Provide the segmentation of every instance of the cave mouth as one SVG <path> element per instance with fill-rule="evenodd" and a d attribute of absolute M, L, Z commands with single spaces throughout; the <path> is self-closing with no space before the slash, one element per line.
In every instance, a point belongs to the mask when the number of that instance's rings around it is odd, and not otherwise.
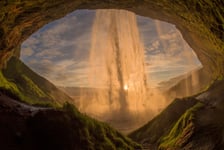
<path fill-rule="evenodd" d="M 20 59 L 36 72 L 49 80 L 63 90 L 69 95 L 74 98 L 74 102 L 81 112 L 86 112 L 86 109 L 80 108 L 79 97 L 83 90 L 90 92 L 90 88 L 100 88 L 101 85 L 96 86 L 88 85 L 88 77 L 87 73 L 89 69 L 88 63 L 89 55 L 89 51 L 91 44 L 91 38 L 92 26 L 94 22 L 95 10 L 76 10 L 63 18 L 47 24 L 32 35 L 22 43 Z M 132 130 L 140 126 L 157 114 L 175 97 L 188 96 L 197 92 L 199 89 L 198 85 L 200 84 L 198 71 L 201 67 L 201 64 L 193 51 L 184 40 L 179 32 L 174 25 L 144 17 L 137 16 L 137 23 L 139 30 L 141 40 L 144 45 L 144 60 L 146 68 L 147 82 L 151 103 L 149 111 L 141 116 L 137 116 L 138 120 L 140 120 L 137 124 L 133 125 Z M 88 114 L 101 120 L 109 122 L 117 128 L 123 129 L 123 124 L 119 122 L 120 120 L 113 119 L 100 115 L 101 112 L 98 113 L 88 112 Z M 125 89 L 127 90 L 129 86 L 125 85 Z M 151 117 L 145 114 L 151 113 Z M 184 82 L 178 85 L 179 81 Z M 95 111 L 97 107 L 93 107 Z M 196 91 L 193 90 L 195 86 Z M 87 105 L 88 101 L 84 104 Z"/>

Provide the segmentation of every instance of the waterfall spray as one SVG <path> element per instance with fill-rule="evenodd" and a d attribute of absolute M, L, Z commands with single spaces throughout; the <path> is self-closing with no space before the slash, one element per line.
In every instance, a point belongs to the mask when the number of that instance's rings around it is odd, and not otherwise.
<path fill-rule="evenodd" d="M 89 82 L 92 87 L 100 87 L 105 90 L 96 90 L 95 97 L 94 95 L 91 102 L 96 103 L 99 105 L 108 105 L 107 110 L 116 110 L 124 112 L 131 111 L 139 111 L 145 107 L 146 96 L 147 88 L 147 81 L 145 73 L 144 50 L 143 44 L 140 39 L 139 33 L 136 21 L 136 17 L 134 13 L 123 10 L 97 10 L 95 19 L 92 31 L 92 41 L 89 60 L 91 68 L 89 74 Z"/>

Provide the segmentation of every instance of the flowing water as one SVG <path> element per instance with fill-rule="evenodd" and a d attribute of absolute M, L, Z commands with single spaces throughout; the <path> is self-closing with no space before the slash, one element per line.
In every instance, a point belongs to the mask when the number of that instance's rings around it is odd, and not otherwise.
<path fill-rule="evenodd" d="M 96 12 L 96 16 L 92 31 L 92 42 L 90 54 L 90 60 L 91 70 L 89 74 L 90 76 L 90 84 L 96 87 L 99 86 L 106 88 L 106 91 L 102 92 L 98 92 L 95 98 L 98 103 L 105 103 L 109 105 L 111 110 L 130 111 L 137 111 L 143 108 L 146 100 L 146 92 L 147 88 L 146 81 L 144 57 L 144 48 L 140 38 L 136 20 L 135 14 L 124 10 L 99 10 Z"/>
<path fill-rule="evenodd" d="M 136 16 L 134 13 L 123 10 L 97 10 L 92 30 L 92 39 L 89 62 L 90 69 L 89 74 L 89 85 L 93 87 L 93 91 L 88 93 L 84 91 L 81 95 L 80 105 L 79 109 L 84 112 L 91 114 L 96 117 L 103 116 L 104 122 L 107 115 L 107 120 L 112 120 L 112 122 L 128 122 L 131 120 L 135 122 L 139 119 L 139 115 L 148 110 L 151 110 L 148 105 L 150 104 L 150 99 L 146 97 L 149 92 L 147 86 L 147 80 L 145 68 L 144 46 L 140 39 L 140 37 L 136 20 Z"/>

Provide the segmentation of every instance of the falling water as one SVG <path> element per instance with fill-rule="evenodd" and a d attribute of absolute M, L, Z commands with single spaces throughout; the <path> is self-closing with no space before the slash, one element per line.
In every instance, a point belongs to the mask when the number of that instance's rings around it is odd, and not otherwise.
<path fill-rule="evenodd" d="M 92 87 L 98 87 L 91 101 L 99 106 L 96 108 L 99 110 L 101 105 L 106 107 L 101 107 L 110 111 L 117 111 L 125 113 L 130 112 L 138 112 L 145 108 L 146 102 L 147 88 L 146 81 L 144 55 L 144 48 L 140 38 L 136 20 L 135 14 L 124 10 L 97 10 L 93 27 L 92 32 L 92 41 L 89 60 L 91 68 L 89 74 L 89 82 Z M 91 111 L 91 109 L 87 107 L 86 111 Z"/>

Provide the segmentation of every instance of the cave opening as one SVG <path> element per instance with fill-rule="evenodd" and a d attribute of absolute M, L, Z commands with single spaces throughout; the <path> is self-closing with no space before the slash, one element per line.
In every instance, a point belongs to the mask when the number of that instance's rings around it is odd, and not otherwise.
<path fill-rule="evenodd" d="M 147 78 L 147 97 L 148 101 L 141 103 L 141 105 L 147 105 L 146 109 L 142 112 L 137 109 L 128 116 L 124 115 L 122 119 L 118 119 L 124 112 L 113 111 L 103 105 L 108 105 L 108 100 L 101 103 L 98 101 L 90 101 L 96 94 L 96 88 L 98 93 L 105 93 L 104 84 L 99 84 L 103 77 L 93 81 L 97 84 L 90 84 L 90 79 L 89 75 L 92 75 L 91 69 L 89 64 L 90 60 L 90 52 L 93 35 L 92 34 L 95 15 L 97 10 L 77 10 L 62 18 L 46 25 L 33 34 L 22 44 L 20 57 L 22 61 L 36 72 L 49 80 L 56 85 L 74 99 L 74 104 L 78 107 L 80 111 L 98 119 L 109 123 L 122 132 L 127 133 L 139 127 L 151 119 L 160 112 L 176 97 L 183 97 L 193 95 L 201 90 L 205 84 L 200 84 L 203 82 L 201 78 L 201 64 L 197 57 L 189 45 L 185 42 L 180 33 L 173 25 L 160 21 L 140 16 L 133 16 L 136 18 L 135 22 L 139 31 L 139 37 L 144 46 L 144 60 L 145 74 Z M 125 83 L 121 86 L 125 93 L 132 89 L 129 84 Z M 102 31 L 97 31 L 96 36 L 105 33 L 106 26 L 100 26 L 98 28 L 103 27 Z M 102 25 L 109 19 L 100 17 Z M 100 42 L 104 44 L 105 39 L 98 36 Z M 93 56 L 99 58 L 101 53 Z M 104 74 L 98 70 L 97 75 Z M 122 30 L 130 31 L 123 27 Z M 102 94 L 96 96 L 102 98 Z M 95 63 L 103 62 L 101 61 Z"/>
<path fill-rule="evenodd" d="M 164 1 L 155 1 L 149 0 L 143 1 L 127 0 L 123 1 L 109 0 L 91 0 L 45 1 L 41 0 L 35 1 L 4 1 L 0 2 L 0 34 L 0 115 L 2 142 L 1 149 L 48 149 L 98 149 L 224 149 L 223 136 L 224 123 L 222 114 L 224 113 L 223 86 L 224 43 L 223 39 L 224 35 L 224 19 L 223 4 L 221 0 L 213 1 L 209 0 L 175 1 L 170 0 Z M 74 80 L 64 81 L 69 79 L 68 72 L 74 70 L 73 66 L 80 64 L 78 60 L 83 60 L 82 54 L 77 55 L 76 64 L 69 65 L 71 61 L 64 61 L 64 63 L 56 63 L 56 59 L 62 62 L 63 58 L 55 57 L 50 71 L 46 68 L 54 58 L 49 57 L 45 64 L 45 73 L 58 68 L 57 72 L 65 72 L 64 78 L 57 78 L 56 82 L 62 81 L 62 85 L 53 83 L 52 79 L 38 75 L 19 59 L 21 44 L 38 29 L 47 31 L 43 26 L 72 12 L 81 9 L 122 9 L 131 11 L 139 15 L 167 22 L 175 25 L 189 45 L 195 52 L 203 67 L 178 75 L 168 77 L 171 71 L 166 68 L 178 68 L 186 58 L 173 65 L 166 56 L 170 56 L 174 60 L 178 60 L 179 55 L 171 55 L 165 50 L 160 54 L 160 47 L 166 43 L 170 46 L 176 44 L 164 40 L 164 36 L 156 42 L 148 47 L 144 40 L 148 41 L 151 36 L 144 38 L 139 25 L 139 20 L 137 15 L 137 25 L 134 25 L 134 18 L 132 14 L 127 14 L 127 18 L 120 20 L 115 11 L 105 19 L 106 12 L 97 20 L 95 15 L 91 31 L 90 46 L 95 48 L 88 49 L 93 54 L 93 58 L 102 59 L 106 67 L 101 71 L 94 71 L 101 76 L 97 80 L 102 79 L 102 83 L 108 82 L 110 86 L 106 88 L 102 86 L 81 86 L 71 90 L 86 95 L 94 93 L 95 104 L 101 104 L 90 107 L 88 103 L 93 99 L 89 96 L 87 104 L 81 103 L 79 96 L 71 98 L 61 88 L 64 84 L 69 85 Z M 133 113 L 132 102 L 135 102 L 137 93 L 147 93 L 149 98 L 147 105 L 139 105 L 151 110 L 148 106 L 157 106 L 163 101 L 161 96 L 154 101 L 153 96 L 160 95 L 172 101 L 166 108 L 156 107 L 157 112 L 163 111 L 151 119 L 153 111 L 146 112 L 147 116 L 138 112 Z M 138 71 L 140 81 L 145 81 L 138 85 L 142 90 L 133 90 L 133 81 L 137 79 L 135 75 L 130 74 L 130 68 L 134 68 L 137 62 L 141 64 Z M 66 37 L 54 43 L 47 38 L 43 39 L 51 45 L 59 45 L 54 49 L 59 48 L 62 40 L 67 47 L 61 55 L 71 54 L 68 56 L 75 57 L 67 50 L 74 45 L 65 40 L 70 39 Z M 105 97 L 111 97 L 106 103 L 111 103 L 110 113 L 104 113 L 109 119 L 101 118 L 100 113 L 103 109 L 100 99 L 105 99 Z M 82 72 L 83 66 L 79 65 L 75 70 L 79 72 L 80 81 L 86 81 L 85 78 L 94 78 L 91 70 L 98 70 L 101 66 L 97 68 L 93 66 L 86 70 L 90 72 L 83 79 Z M 133 122 L 139 123 L 137 119 L 144 120 L 143 115 L 150 121 L 131 133 L 127 133 L 135 128 Z M 92 41 L 103 33 L 96 28 L 107 29 L 109 24 L 109 38 Z M 109 57 L 102 50 L 102 56 L 96 51 L 100 50 L 96 45 L 113 45 L 108 51 Z M 121 49 L 127 44 L 121 44 L 131 40 L 136 41 L 129 47 L 129 51 Z M 158 55 L 162 55 L 156 63 L 156 68 L 152 62 Z M 169 67 L 164 68 L 160 66 L 165 59 Z M 87 54 L 87 62 L 95 63 L 95 59 L 90 59 Z M 151 29 L 160 33 L 166 29 Z M 26 48 L 28 55 L 36 53 Z M 155 93 L 152 89 L 159 89 L 161 93 Z M 152 51 L 153 44 L 159 51 Z M 61 36 L 55 33 L 52 39 Z M 124 137 L 119 131 L 129 134 Z M 141 60 L 135 57 L 145 55 Z M 50 53 L 59 54 L 55 49 Z M 36 47 L 43 45 L 37 41 Z M 91 107 L 94 112 L 97 114 L 90 114 Z M 77 107 L 68 103 L 74 103 L 74 98 Z M 63 30 L 68 29 L 65 22 Z M 163 77 L 167 80 L 157 81 Z M 146 102 L 143 95 L 140 99 Z M 134 52 L 140 53 L 132 57 Z M 94 90 L 102 90 L 95 94 Z M 119 28 L 128 23 L 125 28 Z M 41 65 L 42 59 L 37 59 Z M 62 66 L 68 66 L 64 71 Z M 82 34 L 82 30 L 75 26 Z M 76 32 L 74 28 L 70 33 Z M 132 32 L 136 29 L 137 27 L 138 32 Z M 105 73 L 108 78 L 103 78 Z M 39 55 L 47 56 L 47 53 Z M 100 95 L 101 92 L 108 95 Z M 133 60 L 134 64 L 128 61 Z M 111 24 L 111 20 L 116 23 Z M 130 97 L 131 92 L 134 96 Z M 94 34 L 96 38 L 92 38 Z"/>

